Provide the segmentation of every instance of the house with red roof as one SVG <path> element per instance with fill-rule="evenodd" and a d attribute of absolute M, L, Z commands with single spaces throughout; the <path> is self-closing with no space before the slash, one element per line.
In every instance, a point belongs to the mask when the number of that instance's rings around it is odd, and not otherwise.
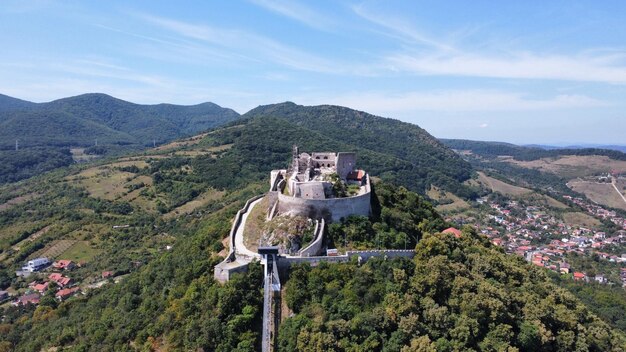
<path fill-rule="evenodd" d="M 105 279 L 112 277 L 113 277 L 113 272 L 111 271 L 103 271 L 102 274 L 102 278 Z"/>
<path fill-rule="evenodd" d="M 453 227 L 450 227 L 450 228 L 443 230 L 442 233 L 447 234 L 451 234 L 455 236 L 456 238 L 460 238 L 462 234 L 463 233 L 459 230 Z"/>
<path fill-rule="evenodd" d="M 66 277 L 61 274 L 57 273 L 53 273 L 49 275 L 49 279 L 55 282 L 61 287 L 65 287 L 71 284 L 72 282 L 71 278 Z"/>
<path fill-rule="evenodd" d="M 362 182 L 362 181 L 365 176 L 365 171 L 363 170 L 355 170 L 348 173 L 346 179 L 349 181 L 355 181 Z"/>
<path fill-rule="evenodd" d="M 58 260 L 53 263 L 53 267 L 60 270 L 70 270 L 74 269 L 76 265 L 75 264 L 73 261 L 69 260 Z"/>
<path fill-rule="evenodd" d="M 62 301 L 72 296 L 79 291 L 79 287 L 75 287 L 71 288 L 67 288 L 59 290 L 55 295 L 57 299 L 61 300 Z"/>
<path fill-rule="evenodd" d="M 49 282 L 44 282 L 46 283 L 40 283 L 33 286 L 33 289 L 37 291 L 42 294 L 46 292 L 49 286 Z"/>
<path fill-rule="evenodd" d="M 586 275 L 584 273 L 578 272 L 574 272 L 573 276 L 575 281 L 582 281 L 586 279 Z"/>

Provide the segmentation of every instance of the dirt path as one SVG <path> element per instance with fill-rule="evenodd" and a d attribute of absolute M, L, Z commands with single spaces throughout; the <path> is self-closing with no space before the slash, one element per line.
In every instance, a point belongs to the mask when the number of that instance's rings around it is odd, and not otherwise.
<path fill-rule="evenodd" d="M 619 190 L 616 185 L 616 178 L 612 178 L 612 185 L 615 190 L 625 203 L 626 203 L 626 198 Z"/>

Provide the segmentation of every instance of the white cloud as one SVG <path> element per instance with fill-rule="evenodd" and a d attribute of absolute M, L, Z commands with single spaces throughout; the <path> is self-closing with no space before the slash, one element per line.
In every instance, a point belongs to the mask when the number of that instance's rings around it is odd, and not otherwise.
<path fill-rule="evenodd" d="M 440 40 L 434 38 L 417 29 L 407 21 L 399 18 L 382 14 L 379 12 L 368 10 L 364 4 L 354 5 L 352 8 L 355 14 L 366 20 L 384 28 L 392 32 L 387 34 L 400 39 L 406 42 L 410 42 L 428 46 L 444 51 L 452 51 L 456 50 L 453 46 Z"/>
<path fill-rule="evenodd" d="M 252 3 L 284 16 L 288 17 L 310 27 L 320 30 L 328 31 L 332 29 L 336 26 L 335 22 L 330 20 L 328 14 L 322 14 L 300 3 L 294 1 L 274 0 L 250 0 Z"/>
<path fill-rule="evenodd" d="M 195 24 L 144 14 L 136 14 L 136 16 L 154 25 L 182 36 L 244 54 L 248 59 L 270 62 L 289 67 L 293 69 L 323 73 L 342 73 L 344 69 L 332 61 L 281 43 L 270 38 L 244 31 L 218 28 L 205 25 Z"/>
<path fill-rule="evenodd" d="M 598 82 L 613 84 L 626 84 L 626 52 L 610 48 L 586 49 L 574 54 L 545 54 L 522 51 L 502 52 L 502 48 L 507 46 L 503 39 L 493 43 L 481 43 L 480 33 L 472 30 L 474 38 L 464 39 L 480 50 L 480 54 L 476 54 L 469 50 L 463 48 L 457 34 L 453 33 L 439 37 L 427 34 L 405 19 L 369 9 L 364 5 L 353 6 L 353 11 L 362 18 L 385 29 L 388 35 L 399 39 L 405 44 L 399 52 L 386 55 L 384 61 L 391 71 L 408 72 L 420 75 L 461 76 L 512 79 L 562 80 L 571 81 Z"/>
<path fill-rule="evenodd" d="M 626 84 L 626 66 L 620 65 L 619 56 L 590 56 L 576 55 L 572 56 L 523 54 L 501 57 L 461 53 L 449 55 L 444 54 L 422 55 L 399 54 L 390 56 L 386 59 L 394 69 L 424 75 L 441 75 L 528 79 L 541 79 L 579 81 L 601 82 L 613 84 Z"/>
<path fill-rule="evenodd" d="M 488 123 L 483 123 L 478 126 L 481 128 L 487 128 L 489 126 Z"/>

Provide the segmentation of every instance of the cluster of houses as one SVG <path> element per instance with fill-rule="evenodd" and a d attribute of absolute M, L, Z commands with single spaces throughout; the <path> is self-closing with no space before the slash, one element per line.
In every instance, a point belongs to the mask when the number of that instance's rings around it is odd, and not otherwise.
<path fill-rule="evenodd" d="M 76 263 L 70 260 L 59 260 L 52 263 L 46 258 L 36 258 L 27 262 L 22 268 L 22 272 L 38 273 L 39 279 L 33 281 L 28 284 L 28 289 L 11 303 L 15 306 L 23 306 L 29 304 L 39 305 L 42 296 L 52 289 L 55 290 L 54 295 L 57 300 L 63 301 L 81 292 L 81 288 L 77 286 L 77 283 L 66 274 L 77 267 Z M 3 290 L 0 294 L 0 301 L 8 299 L 9 295 Z M 102 272 L 103 279 L 112 277 L 113 273 L 109 271 Z"/>
<path fill-rule="evenodd" d="M 80 291 L 79 287 L 75 286 L 75 282 L 69 277 L 57 271 L 61 271 L 65 272 L 73 270 L 77 265 L 71 260 L 60 260 L 52 263 L 52 269 L 54 272 L 50 272 L 45 279 L 35 280 L 29 283 L 27 292 L 16 299 L 12 304 L 16 306 L 30 304 L 38 304 L 42 296 L 52 287 L 56 288 L 55 296 L 60 302 L 74 295 Z M 27 262 L 27 264 L 21 270 L 32 273 L 46 271 L 52 271 L 46 269 L 50 268 L 50 261 L 46 258 L 37 258 Z"/>
<path fill-rule="evenodd" d="M 567 199 L 584 209 L 590 214 L 600 218 L 609 220 L 624 230 L 626 230 L 626 218 L 617 215 L 616 211 L 608 210 L 597 204 L 588 201 L 579 197 L 563 196 Z"/>
<path fill-rule="evenodd" d="M 574 271 L 564 257 L 566 253 L 575 252 L 588 255 L 595 253 L 601 258 L 611 262 L 620 263 L 626 263 L 626 253 L 620 256 L 608 253 L 603 249 L 612 247 L 626 242 L 626 231 L 619 231 L 611 236 L 589 228 L 568 225 L 562 220 L 543 211 L 541 207 L 534 205 L 522 205 L 518 202 L 511 200 L 500 203 L 483 198 L 478 202 L 487 205 L 492 209 L 486 223 L 476 224 L 493 243 L 504 248 L 508 253 L 512 253 L 522 256 L 535 265 L 569 275 L 576 281 L 595 281 L 601 283 L 607 283 L 606 275 L 601 273 L 590 277 L 582 272 Z M 567 197 L 592 215 L 612 221 L 617 224 L 623 223 L 623 219 L 613 212 L 593 204 L 588 204 L 584 199 Z M 626 271 L 622 271 L 622 283 L 626 288 Z"/>

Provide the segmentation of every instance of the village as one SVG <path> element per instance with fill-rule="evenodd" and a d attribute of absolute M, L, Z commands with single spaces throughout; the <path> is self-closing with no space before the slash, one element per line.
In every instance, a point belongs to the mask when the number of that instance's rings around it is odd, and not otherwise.
<path fill-rule="evenodd" d="M 51 298 L 60 302 L 79 294 L 86 294 L 89 290 L 96 289 L 110 282 L 116 282 L 120 280 L 121 276 L 116 277 L 114 271 L 103 271 L 98 278 L 92 278 L 89 283 L 80 281 L 73 278 L 72 272 L 87 263 L 79 263 L 69 260 L 62 259 L 51 262 L 48 258 L 40 257 L 27 261 L 25 266 L 16 272 L 17 275 L 30 280 L 26 287 L 18 287 L 10 288 L 11 291 L 0 291 L 0 303 L 7 304 L 7 302 L 16 307 L 25 306 L 28 304 L 38 305 L 44 298 Z"/>
<path fill-rule="evenodd" d="M 612 222 L 620 229 L 611 234 L 601 231 L 598 226 L 581 226 L 569 224 L 539 204 L 532 204 L 499 197 L 484 197 L 477 200 L 478 206 L 489 207 L 489 214 L 483 219 L 473 224 L 495 244 L 505 249 L 506 253 L 520 255 L 533 264 L 567 276 L 576 281 L 595 282 L 601 284 L 620 285 L 626 288 L 626 219 L 614 212 L 581 197 L 563 196 L 566 200 L 581 208 L 586 214 L 594 218 Z M 594 258 L 606 263 L 601 267 L 610 268 L 603 272 L 596 270 L 586 272 L 568 259 L 576 256 Z"/>

